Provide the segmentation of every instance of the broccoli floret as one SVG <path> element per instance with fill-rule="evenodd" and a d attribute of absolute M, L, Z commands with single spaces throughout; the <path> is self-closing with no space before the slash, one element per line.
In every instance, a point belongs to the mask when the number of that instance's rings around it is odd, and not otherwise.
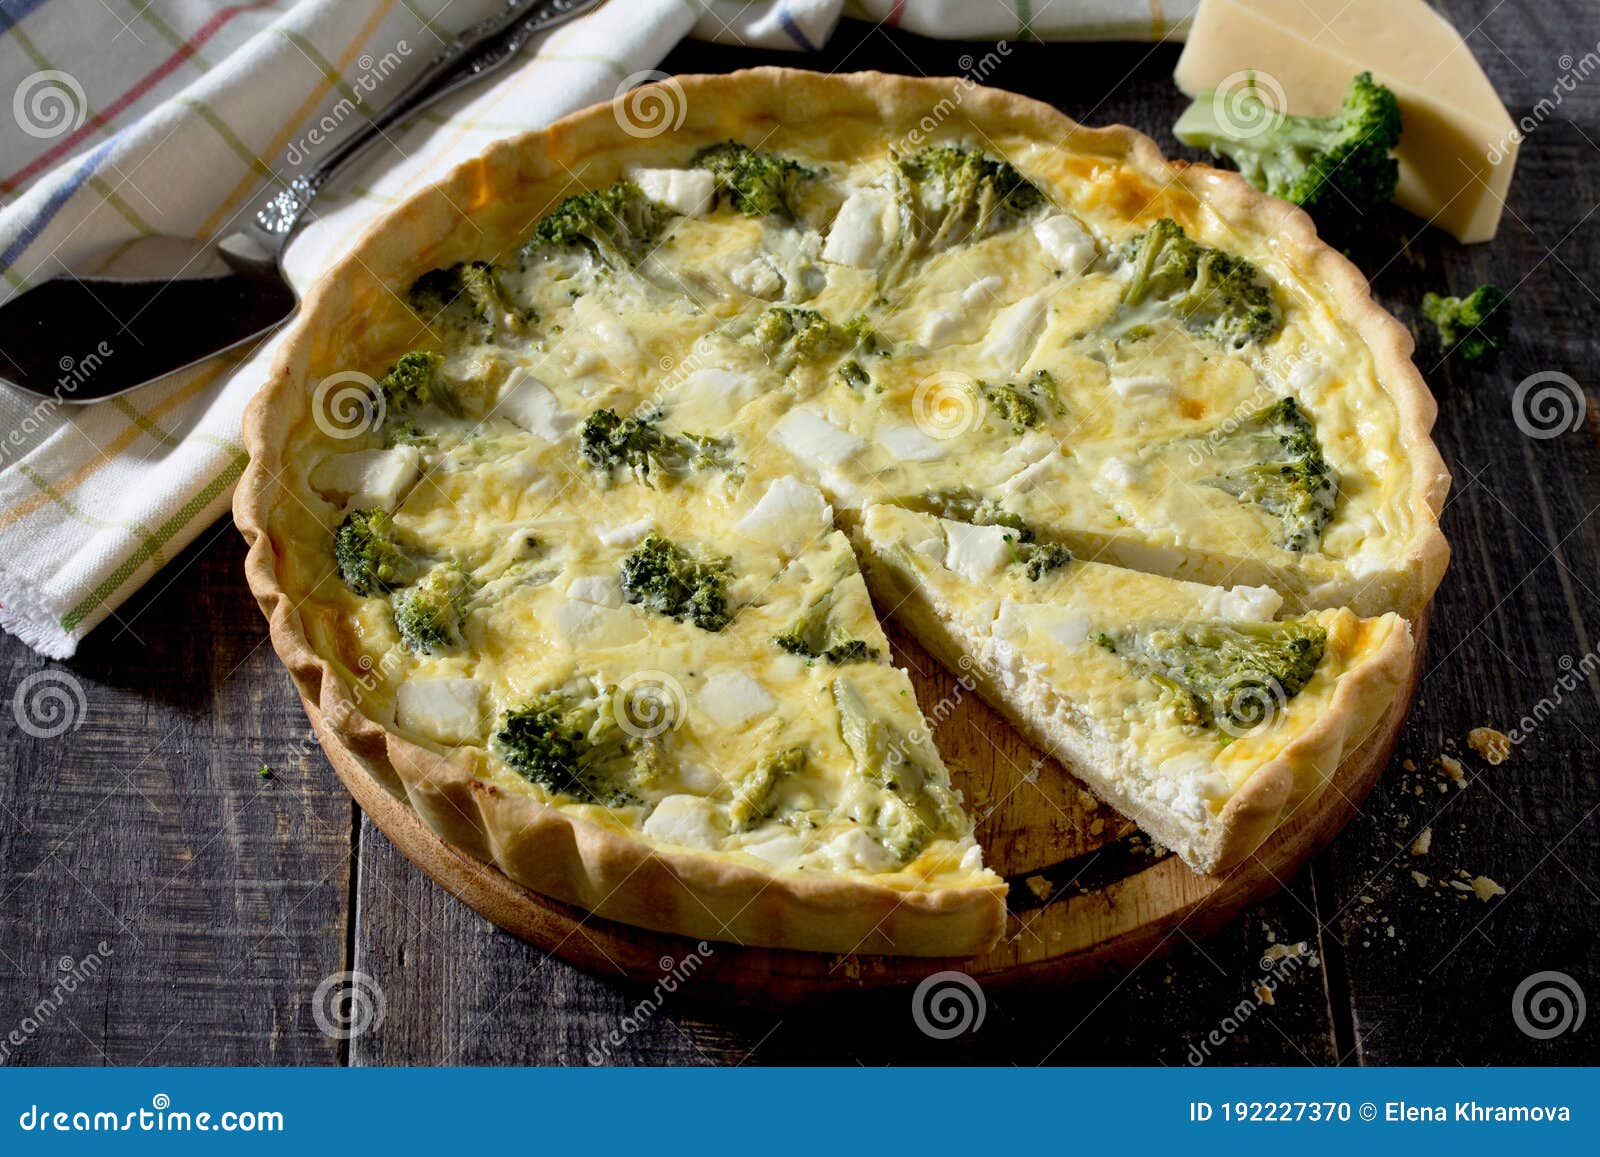
<path fill-rule="evenodd" d="M 918 760 L 919 744 L 871 711 L 857 690 L 846 680 L 840 677 L 833 682 L 833 696 L 839 715 L 840 734 L 864 780 L 887 790 L 893 797 L 880 809 L 874 821 L 878 837 L 894 854 L 900 864 L 910 861 L 931 838 L 959 834 L 965 821 L 954 791 Z"/>
<path fill-rule="evenodd" d="M 592 466 L 608 472 L 618 468 L 632 471 L 639 481 L 651 485 L 652 475 L 679 478 L 700 469 L 729 469 L 735 465 L 729 456 L 731 440 L 693 433 L 671 434 L 658 429 L 659 413 L 648 411 L 625 418 L 607 407 L 590 414 L 580 429 L 580 453 Z"/>
<path fill-rule="evenodd" d="M 444 360 L 442 354 L 425 350 L 415 350 L 402 355 L 377 383 L 383 398 L 386 413 L 394 414 L 429 405 L 454 413 L 456 408 L 453 398 L 440 381 L 438 371 Z"/>
<path fill-rule="evenodd" d="M 724 559 L 700 560 L 683 551 L 659 533 L 651 532 L 621 561 L 620 580 L 625 600 L 679 621 L 688 618 L 695 626 L 710 632 L 721 631 L 731 619 L 725 589 L 728 576 L 728 563 Z"/>
<path fill-rule="evenodd" d="M 753 217 L 775 214 L 792 221 L 804 185 L 818 175 L 816 171 L 791 159 L 752 149 L 730 140 L 700 150 L 691 160 L 694 166 L 711 170 L 715 177 L 719 196 L 725 197 L 738 212 Z"/>
<path fill-rule="evenodd" d="M 473 261 L 423 273 L 411 286 L 409 298 L 412 308 L 432 325 L 443 323 L 460 329 L 481 341 L 501 332 L 519 333 L 538 318 L 534 310 L 517 305 L 504 286 L 500 270 L 489 262 Z"/>
<path fill-rule="evenodd" d="M 841 364 L 838 371 L 839 377 L 844 384 L 852 389 L 861 390 L 871 385 L 871 376 L 858 360 L 852 359 Z"/>
<path fill-rule="evenodd" d="M 524 261 L 545 247 L 584 246 L 609 268 L 621 270 L 632 269 L 646 255 L 659 237 L 668 219 L 668 212 L 650 200 L 634 182 L 623 180 L 602 188 L 568 197 L 535 225 L 531 238 L 521 251 Z"/>
<path fill-rule="evenodd" d="M 1022 547 L 1022 560 L 1028 578 L 1032 581 L 1037 582 L 1043 579 L 1045 575 L 1062 568 L 1072 561 L 1073 555 L 1067 547 L 1058 543 L 1040 543 Z"/>
<path fill-rule="evenodd" d="M 1016 532 L 1018 543 L 1027 544 L 1033 541 L 1034 533 L 1019 515 L 1006 509 L 993 499 L 963 488 L 951 488 L 890 500 L 891 505 L 940 518 L 982 526 L 1004 526 Z"/>
<path fill-rule="evenodd" d="M 427 655 L 458 645 L 467 595 L 467 578 L 460 569 L 451 565 L 440 565 L 429 570 L 417 584 L 397 593 L 393 600 L 395 622 L 403 644 L 412 651 Z"/>
<path fill-rule="evenodd" d="M 1511 312 L 1506 294 L 1494 284 L 1483 284 L 1464 297 L 1444 296 L 1430 292 L 1425 295 L 1422 304 L 1423 313 L 1437 328 L 1442 348 L 1467 361 L 1475 361 L 1498 353 L 1510 342 Z"/>
<path fill-rule="evenodd" d="M 1053 374 L 1046 370 L 1042 369 L 1036 372 L 1028 384 L 1030 392 L 1043 397 L 1049 402 L 1053 410 L 1058 414 L 1065 413 L 1065 407 L 1060 399 L 1058 384 Z"/>
<path fill-rule="evenodd" d="M 1019 433 L 1038 424 L 1041 417 L 1039 406 L 1025 391 L 1011 384 L 990 385 L 980 382 L 979 387 L 983 396 L 1002 421 L 1011 424 L 1014 433 Z"/>
<path fill-rule="evenodd" d="M 817 364 L 831 358 L 852 354 L 862 356 L 887 353 L 870 320 L 863 314 L 836 325 L 817 310 L 790 306 L 775 306 L 764 311 L 756 321 L 751 332 L 751 340 L 779 371 L 786 373 L 801 364 Z M 857 359 L 853 373 L 869 381 Z"/>
<path fill-rule="evenodd" d="M 622 807 L 640 802 L 636 790 L 651 785 L 660 774 L 661 755 L 659 741 L 626 735 L 616 721 L 611 691 L 601 696 L 581 699 L 553 692 L 507 713 L 494 737 L 494 750 L 513 769 L 551 793 L 568 796 L 580 802 Z"/>
<path fill-rule="evenodd" d="M 1285 550 L 1300 552 L 1313 548 L 1331 518 L 1337 498 L 1336 478 L 1323 453 L 1312 422 L 1293 397 L 1286 397 L 1240 420 L 1225 422 L 1210 433 L 1196 437 L 1196 452 L 1215 457 L 1216 473 L 1201 480 L 1243 501 L 1257 504 L 1283 522 L 1279 545 Z"/>
<path fill-rule="evenodd" d="M 765 755 L 734 789 L 730 812 L 734 830 L 740 832 L 748 831 L 770 815 L 775 805 L 775 791 L 781 780 L 804 770 L 808 755 L 803 747 L 791 747 Z"/>
<path fill-rule="evenodd" d="M 899 276 L 913 259 L 981 239 L 1016 223 L 1046 202 L 1043 193 L 1008 162 L 988 157 L 979 150 L 948 146 L 931 146 L 910 157 L 894 157 L 891 166 L 900 221 L 897 250 L 885 273 L 890 281 Z"/>
<path fill-rule="evenodd" d="M 1098 633 L 1095 642 L 1130 663 L 1137 672 L 1158 685 L 1181 723 L 1200 727 L 1251 728 L 1270 722 L 1278 708 L 1298 694 L 1314 676 L 1326 648 L 1326 630 L 1309 619 L 1259 623 L 1195 623 Z"/>
<path fill-rule="evenodd" d="M 396 541 L 394 523 L 390 514 L 380 509 L 356 509 L 347 514 L 334 534 L 334 556 L 341 578 L 354 593 L 365 596 L 379 595 L 409 583 L 416 577 L 417 567 Z"/>
<path fill-rule="evenodd" d="M 812 660 L 821 659 L 833 665 L 873 661 L 877 653 L 863 640 L 851 638 L 846 630 L 831 619 L 833 598 L 830 592 L 821 596 L 808 606 L 791 626 L 773 637 L 774 643 L 782 650 Z"/>
<path fill-rule="evenodd" d="M 1130 277 L 1122 299 L 1124 306 L 1132 307 L 1151 300 L 1163 302 L 1192 331 L 1235 349 L 1267 340 L 1281 328 L 1281 318 L 1268 287 L 1261 281 L 1255 267 L 1243 259 L 1191 240 L 1174 220 L 1164 217 L 1124 246 L 1123 258 L 1130 268 Z"/>
<path fill-rule="evenodd" d="M 1253 84 L 1238 94 L 1203 93 L 1175 123 L 1174 133 L 1182 142 L 1232 160 L 1246 179 L 1257 188 L 1302 206 L 1313 215 L 1325 235 L 1337 239 L 1351 239 L 1394 194 L 1399 174 L 1398 162 L 1391 154 L 1401 138 L 1401 114 L 1395 95 L 1365 72 L 1352 79 L 1339 112 L 1329 117 L 1292 116 L 1278 112 L 1256 95 Z"/>

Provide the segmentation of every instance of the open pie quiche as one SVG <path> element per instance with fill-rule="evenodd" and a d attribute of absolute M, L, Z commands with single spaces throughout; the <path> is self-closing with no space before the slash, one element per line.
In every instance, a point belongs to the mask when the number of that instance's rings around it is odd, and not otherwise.
<path fill-rule="evenodd" d="M 1200 873 L 1228 870 L 1319 790 L 1397 696 L 1412 659 L 1412 629 L 1448 559 L 1436 519 L 1450 480 L 1429 435 L 1436 407 L 1410 360 L 1411 340 L 1301 212 L 1211 168 L 1174 166 L 1134 130 L 1081 128 L 1048 106 L 958 81 L 765 70 L 668 82 L 683 123 L 651 136 L 605 105 L 496 146 L 390 214 L 317 289 L 246 425 L 252 461 L 235 502 L 253 588 L 329 754 L 342 771 L 373 776 L 446 841 L 536 891 L 625 923 L 738 943 L 839 952 L 958 955 L 984 951 L 1002 932 L 1006 883 L 984 867 L 968 813 L 876 617 L 892 615 L 1047 753 Z"/>

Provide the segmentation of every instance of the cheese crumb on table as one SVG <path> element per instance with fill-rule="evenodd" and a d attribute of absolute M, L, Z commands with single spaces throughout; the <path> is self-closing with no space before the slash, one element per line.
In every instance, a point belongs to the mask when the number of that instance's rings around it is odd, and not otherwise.
<path fill-rule="evenodd" d="M 1491 765 L 1499 765 L 1509 758 L 1511 750 L 1511 740 L 1507 735 L 1494 728 L 1480 726 L 1471 730 L 1468 735 L 1468 745 L 1482 758 Z"/>

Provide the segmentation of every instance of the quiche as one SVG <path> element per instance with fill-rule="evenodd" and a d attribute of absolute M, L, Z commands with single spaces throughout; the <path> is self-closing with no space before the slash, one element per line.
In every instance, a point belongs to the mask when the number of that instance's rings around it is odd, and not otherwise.
<path fill-rule="evenodd" d="M 738 943 L 835 952 L 965 955 L 989 948 L 1004 930 L 1006 883 L 984 865 L 973 819 L 878 623 L 891 615 L 978 688 L 1036 744 L 1201 873 L 1233 867 L 1320 789 L 1394 699 L 1412 663 L 1412 626 L 1441 577 L 1448 553 L 1436 521 L 1449 478 L 1428 434 L 1435 411 L 1401 327 L 1374 304 L 1357 270 L 1317 240 L 1308 217 L 1227 174 L 1166 163 L 1149 140 L 1127 128 L 1085 129 L 1043 105 L 959 81 L 763 70 L 667 81 L 683 123 L 647 136 L 606 105 L 497 146 L 394 211 L 318 286 L 246 424 L 252 462 L 235 499 L 250 581 L 330 757 L 345 775 L 372 776 L 448 843 L 536 891 L 625 923 Z"/>

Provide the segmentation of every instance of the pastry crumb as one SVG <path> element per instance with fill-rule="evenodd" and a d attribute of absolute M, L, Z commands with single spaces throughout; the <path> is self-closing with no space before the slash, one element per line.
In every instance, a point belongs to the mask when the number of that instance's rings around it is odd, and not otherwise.
<path fill-rule="evenodd" d="M 1055 892 L 1055 886 L 1043 876 L 1035 875 L 1026 878 L 1025 882 L 1030 891 L 1041 901 L 1046 900 Z"/>
<path fill-rule="evenodd" d="M 1438 758 L 1438 763 L 1442 772 L 1460 788 L 1466 787 L 1467 779 L 1464 768 L 1459 760 L 1450 755 L 1441 753 Z"/>
<path fill-rule="evenodd" d="M 1413 880 L 1419 888 L 1428 888 L 1431 883 L 1430 877 L 1426 874 L 1420 871 L 1412 870 L 1410 874 Z"/>
<path fill-rule="evenodd" d="M 1424 827 L 1417 835 L 1410 847 L 1410 855 L 1419 856 L 1427 854 L 1431 848 L 1432 832 L 1431 827 Z"/>
<path fill-rule="evenodd" d="M 1275 1000 L 1274 995 L 1271 989 L 1263 985 L 1257 985 L 1255 988 L 1255 993 L 1260 1003 L 1267 1005 L 1275 1005 Z"/>
<path fill-rule="evenodd" d="M 1498 730 L 1487 726 L 1472 728 L 1468 735 L 1468 745 L 1482 758 L 1491 765 L 1498 765 L 1506 761 L 1511 753 L 1511 742 L 1509 736 Z"/>
<path fill-rule="evenodd" d="M 1505 889 L 1493 880 L 1485 876 L 1479 875 L 1472 880 L 1471 889 L 1475 892 L 1479 899 L 1486 902 L 1497 896 L 1505 895 Z"/>

